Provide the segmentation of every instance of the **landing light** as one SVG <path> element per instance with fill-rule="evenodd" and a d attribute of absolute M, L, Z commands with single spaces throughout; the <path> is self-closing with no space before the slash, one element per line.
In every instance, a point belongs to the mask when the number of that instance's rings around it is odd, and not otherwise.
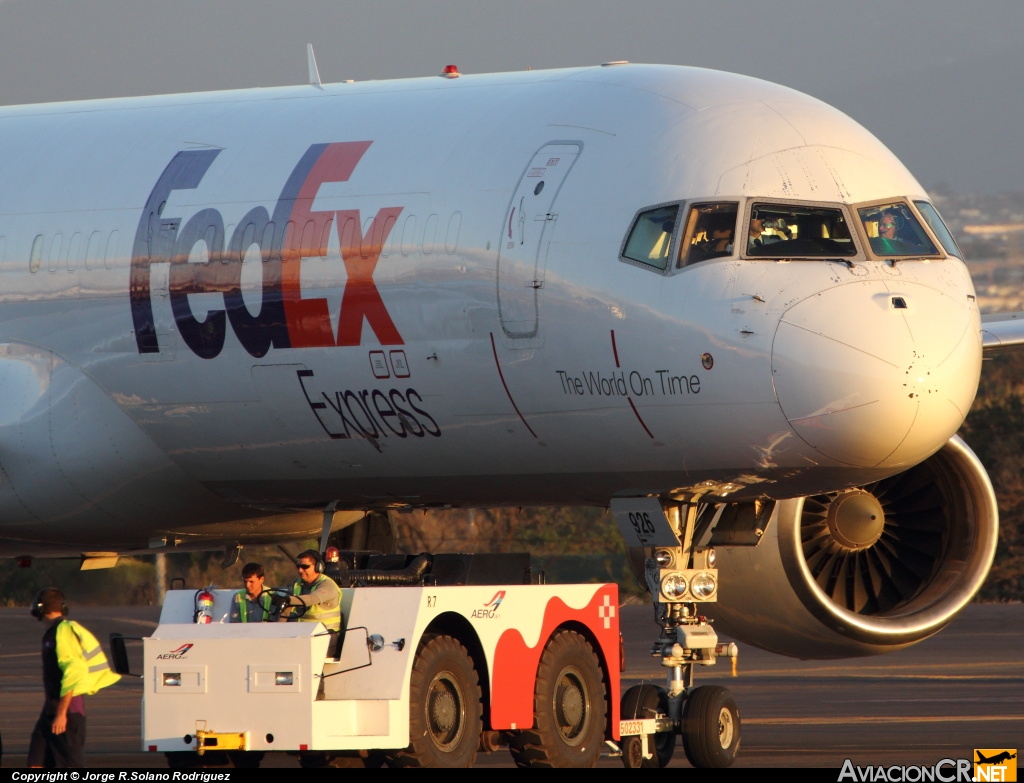
<path fill-rule="evenodd" d="M 715 601 L 717 597 L 717 573 L 711 566 L 698 569 L 685 569 L 681 570 L 667 569 L 661 571 L 660 592 L 662 596 L 661 600 L 675 603 L 693 601 Z"/>
<path fill-rule="evenodd" d="M 670 573 L 663 578 L 661 584 L 661 590 L 665 597 L 671 600 L 677 600 L 686 595 L 687 589 L 687 582 L 685 577 L 680 573 Z"/>
<path fill-rule="evenodd" d="M 705 599 L 714 594 L 717 588 L 716 580 L 712 574 L 704 572 L 693 578 L 691 585 L 691 589 L 694 595 L 699 599 Z"/>

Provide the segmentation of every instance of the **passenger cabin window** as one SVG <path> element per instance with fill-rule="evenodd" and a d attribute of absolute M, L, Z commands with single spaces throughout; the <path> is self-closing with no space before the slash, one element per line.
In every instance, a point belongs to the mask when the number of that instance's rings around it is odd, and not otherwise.
<path fill-rule="evenodd" d="M 833 257 L 852 256 L 857 252 L 844 213 L 841 209 L 799 205 L 755 203 L 751 210 L 747 234 L 744 240 L 746 256 L 770 258 Z"/>
<path fill-rule="evenodd" d="M 918 210 L 931 230 L 947 253 L 963 260 L 963 255 L 950 232 L 944 223 L 936 209 L 929 202 L 921 201 L 915 201 Z"/>
<path fill-rule="evenodd" d="M 77 268 L 79 260 L 79 256 L 82 251 L 82 236 L 81 232 L 74 232 L 70 240 L 65 262 L 66 268 L 69 272 L 73 271 Z"/>
<path fill-rule="evenodd" d="M 406 218 L 403 228 L 400 249 L 401 256 L 408 256 L 415 251 L 416 219 L 416 215 L 410 213 Z"/>
<path fill-rule="evenodd" d="M 635 219 L 622 251 L 623 258 L 662 270 L 667 269 L 671 252 L 672 240 L 679 209 L 678 203 L 641 212 Z"/>
<path fill-rule="evenodd" d="M 461 224 L 461 212 L 454 212 L 450 218 L 446 234 L 445 245 L 446 253 L 450 255 L 454 254 L 457 248 Z M 394 222 L 394 217 L 389 217 L 390 224 Z M 390 230 L 390 226 L 386 226 L 386 230 Z"/>
<path fill-rule="evenodd" d="M 899 201 L 890 204 L 878 205 L 860 209 L 859 214 L 874 255 L 886 257 L 907 256 L 931 256 L 938 255 L 938 251 L 907 204 Z"/>
<path fill-rule="evenodd" d="M 104 256 L 104 267 L 108 269 L 114 268 L 117 264 L 118 233 L 115 229 L 109 236 L 106 245 Z"/>
<path fill-rule="evenodd" d="M 424 229 L 422 251 L 424 255 L 429 255 L 433 253 L 436 242 L 436 235 L 438 216 L 436 213 L 431 213 L 427 218 Z M 367 237 L 369 234 L 369 226 L 367 226 Z"/>
<path fill-rule="evenodd" d="M 678 263 L 680 267 L 710 259 L 732 255 L 734 250 L 736 223 L 738 208 L 738 203 L 693 204 L 688 214 L 684 236 L 681 246 Z"/>
<path fill-rule="evenodd" d="M 56 272 L 60 265 L 63 248 L 63 238 L 62 234 L 58 233 L 51 239 L 49 259 L 48 264 L 48 268 L 50 272 Z"/>
<path fill-rule="evenodd" d="M 43 245 L 43 234 L 38 234 L 34 239 L 31 247 L 29 263 L 29 271 L 33 273 L 37 272 L 40 268 Z"/>
<path fill-rule="evenodd" d="M 100 264 L 100 258 L 102 239 L 102 234 L 98 231 L 93 231 L 90 235 L 87 245 L 87 250 L 85 256 L 85 266 L 87 270 L 93 270 L 98 268 Z"/>

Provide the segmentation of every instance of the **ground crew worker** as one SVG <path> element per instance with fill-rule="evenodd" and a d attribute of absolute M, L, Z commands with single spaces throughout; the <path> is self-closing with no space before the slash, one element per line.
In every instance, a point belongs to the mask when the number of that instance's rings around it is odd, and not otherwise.
<path fill-rule="evenodd" d="M 31 608 L 31 614 L 49 625 L 42 637 L 42 659 L 45 700 L 43 709 L 31 736 L 28 757 L 28 767 L 64 768 L 84 766 L 85 715 L 83 698 L 119 680 L 120 676 L 111 671 L 106 658 L 95 636 L 78 623 L 66 619 L 68 608 L 61 590 L 47 587 L 38 594 Z"/>
<path fill-rule="evenodd" d="M 328 647 L 328 655 L 336 655 L 336 642 L 341 628 L 342 616 L 340 604 L 341 600 L 341 591 L 337 584 L 329 577 L 322 572 L 324 567 L 322 556 L 314 550 L 307 550 L 299 554 L 297 561 L 299 578 L 294 582 L 289 603 L 292 606 L 307 606 L 306 611 L 298 617 L 294 611 L 287 619 L 323 623 L 331 635 L 331 642 Z"/>
<path fill-rule="evenodd" d="M 242 570 L 243 583 L 245 587 L 237 592 L 234 597 L 229 617 L 229 622 L 262 622 L 269 621 L 271 617 L 272 595 L 269 591 L 264 593 L 264 581 L 265 577 L 262 565 L 258 563 L 247 563 Z"/>

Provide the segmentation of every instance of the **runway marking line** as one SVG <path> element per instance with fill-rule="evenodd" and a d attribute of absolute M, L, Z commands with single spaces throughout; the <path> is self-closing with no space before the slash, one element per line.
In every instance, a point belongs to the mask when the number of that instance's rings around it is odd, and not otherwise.
<path fill-rule="evenodd" d="M 1024 722 L 1024 715 L 996 716 L 957 715 L 955 716 L 833 716 L 798 718 L 752 718 L 744 717 L 742 721 L 744 725 L 819 725 L 850 724 L 890 724 L 913 723 L 947 723 L 968 721 L 972 722 Z"/>
<path fill-rule="evenodd" d="M 813 678 L 827 676 L 830 680 L 871 679 L 965 680 L 993 680 L 1018 678 L 1024 675 L 1024 669 L 1019 661 L 999 663 L 989 663 L 970 666 L 948 667 L 959 672 L 946 674 L 913 673 L 915 671 L 869 670 L 862 672 L 850 672 L 843 669 L 822 667 L 802 670 L 739 670 L 739 678 L 770 678 L 779 680 Z M 663 678 L 663 673 L 647 672 L 632 672 L 627 670 L 624 679 L 636 679 Z M 1000 673 L 965 674 L 964 669 L 994 669 Z M 906 667 L 918 671 L 927 667 Z"/>

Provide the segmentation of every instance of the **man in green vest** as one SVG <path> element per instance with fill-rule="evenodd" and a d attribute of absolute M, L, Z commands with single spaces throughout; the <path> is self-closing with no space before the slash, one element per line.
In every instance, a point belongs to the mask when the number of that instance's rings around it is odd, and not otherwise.
<path fill-rule="evenodd" d="M 297 559 L 298 577 L 293 584 L 290 605 L 294 607 L 305 606 L 307 610 L 299 616 L 295 610 L 287 610 L 291 615 L 286 619 L 310 622 L 321 622 L 331 634 L 331 642 L 328 647 L 328 655 L 335 655 L 336 644 L 342 621 L 340 588 L 332 579 L 323 573 L 323 559 L 319 552 L 312 550 L 307 550 L 299 554 Z"/>
<path fill-rule="evenodd" d="M 31 736 L 27 766 L 53 768 L 84 767 L 85 714 L 83 697 L 119 681 L 120 676 L 110 670 L 106 657 L 94 635 L 78 623 L 66 619 L 68 608 L 62 593 L 54 587 L 41 590 L 32 605 L 31 614 L 48 625 L 42 639 L 42 658 L 45 699 L 43 709 Z"/>
<path fill-rule="evenodd" d="M 271 620 L 271 612 L 272 596 L 270 592 L 264 592 L 264 581 L 265 577 L 262 565 L 258 563 L 249 563 L 244 566 L 242 573 L 244 588 L 235 594 L 229 616 L 229 622 L 265 622 Z"/>

